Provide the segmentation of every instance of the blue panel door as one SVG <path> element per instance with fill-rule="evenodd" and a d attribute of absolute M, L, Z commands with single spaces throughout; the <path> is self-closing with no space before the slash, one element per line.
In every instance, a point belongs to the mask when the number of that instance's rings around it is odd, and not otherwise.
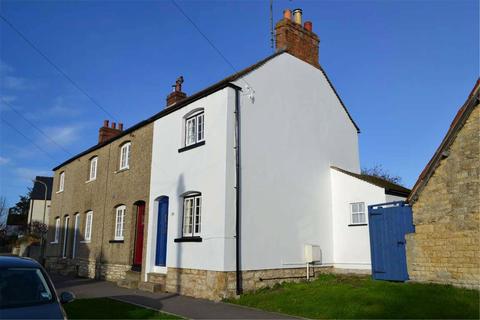
<path fill-rule="evenodd" d="M 407 270 L 405 246 L 405 234 L 414 232 L 413 220 L 411 207 L 407 206 L 404 202 L 395 202 L 392 203 L 369 206 L 369 224 L 372 268 L 372 275 L 374 279 L 381 280 L 404 281 L 409 279 Z"/>
<path fill-rule="evenodd" d="M 168 197 L 161 197 L 159 201 L 158 209 L 157 232 L 156 254 L 155 259 L 155 266 L 166 266 L 167 237 L 168 223 L 168 206 L 169 202 Z"/>

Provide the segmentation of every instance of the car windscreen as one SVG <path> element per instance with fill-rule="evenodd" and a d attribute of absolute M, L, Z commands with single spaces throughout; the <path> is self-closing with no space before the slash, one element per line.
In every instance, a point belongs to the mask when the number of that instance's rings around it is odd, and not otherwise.
<path fill-rule="evenodd" d="M 6 308 L 32 306 L 40 304 L 49 303 L 54 301 L 54 297 L 41 270 L 38 268 L 0 268 L 0 309 Z"/>

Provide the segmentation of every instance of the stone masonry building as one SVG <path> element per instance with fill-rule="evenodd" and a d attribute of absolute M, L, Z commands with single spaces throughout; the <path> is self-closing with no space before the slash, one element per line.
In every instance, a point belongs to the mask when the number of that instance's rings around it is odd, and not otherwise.
<path fill-rule="evenodd" d="M 142 266 L 143 234 L 145 211 L 148 204 L 152 135 L 152 125 L 136 126 L 124 131 L 121 123 L 117 129 L 115 122 L 110 125 L 107 120 L 99 131 L 99 143 L 93 147 L 54 168 L 54 188 L 52 196 L 52 206 L 46 254 L 47 269 L 93 278 L 99 278 L 116 281 L 124 278 L 127 271 L 134 269 L 140 271 Z"/>
<path fill-rule="evenodd" d="M 450 127 L 448 132 L 433 157 L 422 172 L 409 197 L 409 202 L 413 204 L 413 216 L 416 232 L 411 234 L 407 235 L 407 261 L 409 275 L 412 281 L 442 283 L 479 289 L 480 279 L 480 140 L 479 80 L 465 103 L 458 112 Z"/>

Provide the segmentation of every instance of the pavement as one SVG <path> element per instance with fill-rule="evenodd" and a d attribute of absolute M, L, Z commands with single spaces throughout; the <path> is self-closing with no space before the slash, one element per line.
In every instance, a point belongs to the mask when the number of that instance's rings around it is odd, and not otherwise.
<path fill-rule="evenodd" d="M 52 275 L 52 279 L 56 287 L 58 293 L 65 291 L 70 291 L 74 293 L 77 298 L 95 298 L 106 297 L 161 311 L 178 315 L 185 318 L 194 319 L 296 319 L 296 318 L 281 314 L 268 312 L 256 309 L 220 302 L 214 302 L 209 300 L 193 298 L 171 293 L 151 293 L 133 289 L 120 288 L 115 283 L 111 282 L 80 278 L 76 278 L 54 275 Z"/>

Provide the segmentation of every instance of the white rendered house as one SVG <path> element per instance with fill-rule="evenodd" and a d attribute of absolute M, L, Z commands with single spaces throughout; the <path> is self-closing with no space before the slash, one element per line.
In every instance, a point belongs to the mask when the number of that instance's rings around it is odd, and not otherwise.
<path fill-rule="evenodd" d="M 298 24 L 301 13 L 295 13 L 295 22 L 290 20 L 288 13 L 277 25 L 277 53 L 258 63 L 186 99 L 179 86 L 170 96 L 169 106 L 154 117 L 150 196 L 144 282 L 164 284 L 167 291 L 214 299 L 257 288 L 279 281 L 306 275 L 305 245 L 313 245 L 315 267 L 365 271 L 370 269 L 370 257 L 367 212 L 367 205 L 393 200 L 388 188 L 361 180 L 358 144 L 359 130 L 318 62 L 318 38 L 312 31 L 312 23 Z M 396 192 L 403 199 L 407 194 Z"/>

